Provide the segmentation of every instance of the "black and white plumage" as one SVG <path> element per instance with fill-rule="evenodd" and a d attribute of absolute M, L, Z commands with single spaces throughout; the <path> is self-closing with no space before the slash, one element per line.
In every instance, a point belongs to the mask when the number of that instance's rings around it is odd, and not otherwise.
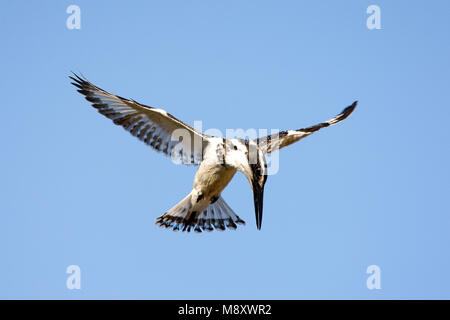
<path fill-rule="evenodd" d="M 174 159 L 179 158 L 185 164 L 199 164 L 202 160 L 202 145 L 206 137 L 190 126 L 182 122 L 171 115 L 164 110 L 143 105 L 135 101 L 126 99 L 103 90 L 76 75 L 73 75 L 77 78 L 69 77 L 75 82 L 71 83 L 78 88 L 78 92 L 82 93 L 88 101 L 92 102 L 93 107 L 100 113 L 113 121 L 116 125 L 120 125 L 136 137 L 156 150 L 164 153 L 170 156 Z M 178 141 L 171 141 L 171 135 L 176 130 L 182 130 L 190 135 L 189 139 L 182 141 L 178 146 Z M 196 140 L 200 142 L 195 144 Z"/>
<path fill-rule="evenodd" d="M 343 110 L 340 114 L 333 118 L 327 121 L 305 128 L 294 130 L 283 131 L 276 134 L 257 139 L 257 143 L 259 147 L 263 152 L 267 154 L 280 149 L 291 144 L 300 140 L 323 128 L 333 125 L 347 118 L 353 111 L 357 104 L 357 100 L 354 103 Z"/>
<path fill-rule="evenodd" d="M 221 196 L 221 193 L 231 180 L 237 171 L 241 171 L 247 178 L 253 191 L 257 229 L 261 228 L 262 221 L 264 185 L 267 179 L 267 167 L 265 159 L 265 155 L 295 142 L 323 128 L 337 123 L 347 118 L 355 109 L 357 102 L 344 109 L 342 113 L 330 120 L 307 128 L 285 131 L 255 140 L 227 139 L 205 135 L 169 114 L 164 110 L 143 105 L 133 100 L 129 100 L 110 93 L 92 84 L 84 78 L 74 74 L 69 77 L 80 93 L 102 114 L 154 149 L 186 164 L 200 165 L 195 176 L 192 190 L 184 199 L 157 219 L 156 223 L 160 226 L 185 231 L 193 230 L 197 232 L 217 230 L 236 229 L 238 224 L 246 223 L 231 209 Z M 179 132 L 183 139 L 172 139 L 180 135 L 174 133 Z"/>

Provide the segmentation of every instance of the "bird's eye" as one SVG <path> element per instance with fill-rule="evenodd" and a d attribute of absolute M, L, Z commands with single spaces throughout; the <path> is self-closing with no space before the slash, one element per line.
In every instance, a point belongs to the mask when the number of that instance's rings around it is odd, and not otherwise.
<path fill-rule="evenodd" d="M 238 150 L 237 146 L 235 145 L 233 146 L 234 150 Z"/>

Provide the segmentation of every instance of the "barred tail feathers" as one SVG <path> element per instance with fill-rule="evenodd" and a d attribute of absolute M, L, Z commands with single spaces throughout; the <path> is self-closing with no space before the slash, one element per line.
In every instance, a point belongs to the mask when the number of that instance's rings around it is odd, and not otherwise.
<path fill-rule="evenodd" d="M 192 228 L 196 232 L 219 230 L 223 231 L 228 228 L 233 230 L 237 228 L 237 224 L 246 224 L 243 220 L 239 218 L 223 199 L 221 196 L 215 202 L 210 204 L 207 208 L 200 212 L 196 211 L 191 204 L 191 194 L 190 194 L 171 209 L 157 219 L 156 224 L 162 227 L 171 228 L 175 231 L 180 230 L 190 232 Z"/>

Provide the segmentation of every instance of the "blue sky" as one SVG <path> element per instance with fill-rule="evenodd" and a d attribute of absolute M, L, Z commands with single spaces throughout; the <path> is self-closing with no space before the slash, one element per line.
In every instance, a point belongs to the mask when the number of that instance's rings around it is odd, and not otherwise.
<path fill-rule="evenodd" d="M 365 299 L 450 298 L 449 215 L 449 112 L 448 93 L 450 68 L 449 1 L 359 1 L 330 1 L 151 1 L 143 2 L 79 1 L 4 1 L 0 5 L 2 120 L 1 130 L 0 298 L 113 299 Z M 238 173 L 222 195 L 228 203 L 248 224 L 237 231 L 196 234 L 176 233 L 155 227 L 154 220 L 188 194 L 196 168 L 177 166 L 98 114 L 68 82 L 69 71 L 82 72 L 90 81 L 113 93 L 164 109 L 190 124 L 202 119 L 204 128 L 299 128 L 329 119 L 355 100 L 360 104 L 350 118 L 337 126 L 323 130 L 280 152 L 280 171 L 267 179 L 262 230 L 256 231 L 251 191 L 245 178 Z M 81 290 L 66 289 L 66 267 L 77 264 L 81 269 Z M 81 7 L 81 30 L 66 29 L 67 7 L 73 3 Z M 381 30 L 368 30 L 366 8 L 373 3 L 381 8 Z M 381 270 L 381 290 L 367 290 L 367 266 L 378 265 Z"/>

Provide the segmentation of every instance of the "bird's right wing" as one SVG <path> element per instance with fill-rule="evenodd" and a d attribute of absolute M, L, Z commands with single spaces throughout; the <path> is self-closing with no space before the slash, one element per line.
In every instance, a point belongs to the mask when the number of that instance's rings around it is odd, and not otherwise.
<path fill-rule="evenodd" d="M 102 114 L 113 121 L 115 125 L 120 125 L 136 137 L 157 151 L 160 151 L 170 156 L 173 160 L 187 164 L 199 164 L 202 160 L 203 156 L 203 152 L 208 142 L 208 136 L 204 135 L 193 128 L 172 116 L 164 110 L 150 107 L 139 103 L 133 100 L 129 100 L 110 93 L 94 85 L 85 79 L 74 74 L 75 77 L 70 77 L 73 81 L 72 83 L 85 98 Z"/>
<path fill-rule="evenodd" d="M 256 142 L 261 150 L 266 154 L 270 153 L 300 140 L 301 139 L 306 137 L 322 128 L 330 126 L 340 122 L 348 117 L 353 111 L 357 104 L 357 100 L 354 103 L 343 110 L 340 114 L 333 118 L 325 122 L 317 124 L 313 126 L 296 130 L 292 130 L 284 131 L 257 139 L 256 138 Z"/>

